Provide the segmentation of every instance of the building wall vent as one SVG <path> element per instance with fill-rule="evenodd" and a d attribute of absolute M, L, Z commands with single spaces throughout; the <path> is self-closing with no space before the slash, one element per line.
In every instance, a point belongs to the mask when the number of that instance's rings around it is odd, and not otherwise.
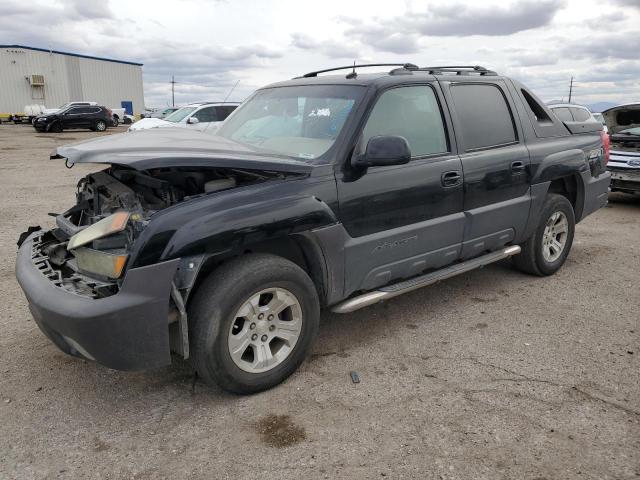
<path fill-rule="evenodd" d="M 30 75 L 29 79 L 31 86 L 44 86 L 45 84 L 44 75 L 34 74 Z"/>

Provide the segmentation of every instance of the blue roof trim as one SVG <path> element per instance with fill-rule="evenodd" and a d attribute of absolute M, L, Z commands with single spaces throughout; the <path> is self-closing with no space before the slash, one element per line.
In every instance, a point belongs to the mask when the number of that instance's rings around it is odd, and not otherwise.
<path fill-rule="evenodd" d="M 137 66 L 143 66 L 143 64 L 134 62 L 113 59 L 93 56 L 60 51 L 28 46 L 18 45 L 0 45 L 0 48 L 17 48 L 56 54 L 71 56 L 90 59 L 112 62 Z"/>

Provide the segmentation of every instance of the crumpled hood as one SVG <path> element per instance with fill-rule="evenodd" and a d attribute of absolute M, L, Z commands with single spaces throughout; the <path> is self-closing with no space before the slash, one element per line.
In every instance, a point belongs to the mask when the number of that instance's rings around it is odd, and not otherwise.
<path fill-rule="evenodd" d="M 122 165 L 141 170 L 181 166 L 204 167 L 237 168 L 297 173 L 308 173 L 314 168 L 310 164 L 287 157 L 259 152 L 247 146 L 222 137 L 182 128 L 158 128 L 129 133 L 117 134 L 57 147 L 51 155 L 51 159 L 65 159 L 70 166 L 76 163 L 98 163 Z"/>
<path fill-rule="evenodd" d="M 614 134 L 622 130 L 634 127 L 640 126 L 640 103 L 631 103 L 610 108 L 602 112 L 605 121 L 610 133 Z"/>

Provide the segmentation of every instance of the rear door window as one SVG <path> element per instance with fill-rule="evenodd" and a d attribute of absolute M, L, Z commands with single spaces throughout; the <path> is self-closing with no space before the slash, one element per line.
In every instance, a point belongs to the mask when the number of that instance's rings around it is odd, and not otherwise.
<path fill-rule="evenodd" d="M 216 108 L 217 116 L 218 121 L 222 121 L 225 120 L 236 107 L 232 106 L 228 105 L 230 106 L 218 106 L 214 108 Z"/>
<path fill-rule="evenodd" d="M 217 121 L 216 107 L 206 107 L 196 112 L 193 116 L 197 118 L 201 122 L 213 122 Z"/>
<path fill-rule="evenodd" d="M 564 122 L 569 121 L 569 122 L 574 121 L 574 119 L 568 107 L 560 107 L 558 108 L 553 108 L 552 110 L 557 117 L 562 121 Z"/>
<path fill-rule="evenodd" d="M 570 107 L 570 109 L 575 121 L 579 122 L 583 122 L 587 121 L 591 119 L 591 113 L 586 110 L 582 108 L 572 107 Z"/>
<path fill-rule="evenodd" d="M 451 86 L 451 93 L 461 130 L 466 151 L 475 150 L 511 144 L 517 141 L 517 136 L 514 120 L 510 109 L 503 92 L 496 84 L 456 84 Z"/>
<path fill-rule="evenodd" d="M 442 114 L 434 90 L 426 85 L 418 85 L 390 89 L 384 92 L 378 99 L 368 119 L 363 132 L 363 141 L 361 145 L 365 146 L 371 137 L 381 135 L 395 135 L 404 137 L 408 143 L 413 157 L 448 152 L 447 139 Z"/>

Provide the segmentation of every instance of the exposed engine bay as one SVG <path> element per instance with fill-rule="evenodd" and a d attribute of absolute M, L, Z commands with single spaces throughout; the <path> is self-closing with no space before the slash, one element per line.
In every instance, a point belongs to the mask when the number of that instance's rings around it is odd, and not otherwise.
<path fill-rule="evenodd" d="M 76 205 L 56 217 L 57 228 L 41 234 L 34 239 L 32 256 L 40 263 L 43 273 L 59 286 L 75 293 L 97 298 L 108 296 L 117 292 L 120 279 L 133 243 L 156 212 L 181 202 L 222 191 L 274 179 L 286 177 L 283 173 L 226 168 L 204 168 L 174 167 L 140 171 L 130 168 L 114 165 L 109 168 L 86 176 L 77 183 Z"/>
<path fill-rule="evenodd" d="M 156 169 L 143 172 L 128 168 L 114 166 L 108 169 L 88 175 L 79 181 L 77 188 L 77 204 L 62 215 L 68 218 L 77 226 L 89 225 L 118 210 L 124 210 L 139 214 L 141 219 L 147 219 L 155 212 L 197 196 L 263 181 L 283 175 L 265 172 L 260 173 L 237 169 L 222 169 L 212 168 L 208 169 L 168 168 Z"/>

